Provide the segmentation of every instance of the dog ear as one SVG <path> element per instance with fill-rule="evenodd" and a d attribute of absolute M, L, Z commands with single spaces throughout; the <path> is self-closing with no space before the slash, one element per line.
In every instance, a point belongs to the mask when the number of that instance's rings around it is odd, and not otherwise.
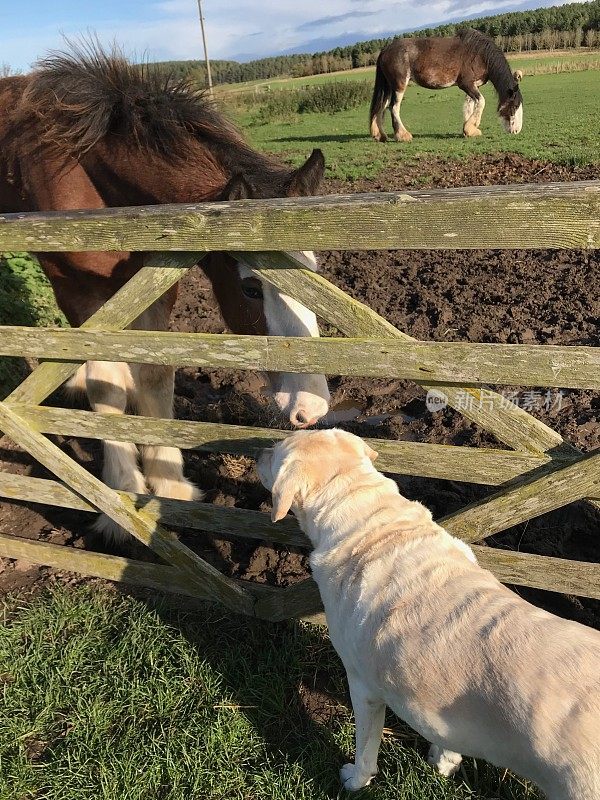
<path fill-rule="evenodd" d="M 365 453 L 372 462 L 378 457 L 379 453 L 373 449 L 364 442 L 363 443 L 365 449 Z"/>
<path fill-rule="evenodd" d="M 286 516 L 290 509 L 298 492 L 302 478 L 300 465 L 296 463 L 291 465 L 280 474 L 274 484 L 272 490 L 272 509 L 271 518 L 272 522 L 276 522 L 282 519 Z"/>

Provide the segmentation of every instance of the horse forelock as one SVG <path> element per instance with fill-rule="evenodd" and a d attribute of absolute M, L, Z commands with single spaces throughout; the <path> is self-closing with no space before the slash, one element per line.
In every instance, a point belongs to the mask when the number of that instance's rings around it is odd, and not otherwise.
<path fill-rule="evenodd" d="M 189 159 L 200 144 L 210 148 L 225 175 L 241 169 L 259 174 L 266 172 L 281 173 L 282 178 L 288 173 L 281 165 L 249 147 L 237 129 L 219 111 L 205 92 L 197 89 L 188 80 L 175 80 L 157 64 L 131 64 L 116 46 L 107 52 L 97 43 L 71 46 L 68 52 L 57 52 L 40 61 L 28 79 L 18 108 L 13 114 L 14 127 L 24 132 L 30 130 L 30 147 L 49 145 L 79 158 L 103 141 L 118 141 L 120 145 L 154 152 L 170 160 Z M 273 184 L 273 175 L 267 183 Z"/>
<path fill-rule="evenodd" d="M 42 122 L 43 138 L 80 155 L 106 137 L 112 135 L 131 139 L 132 144 L 164 153 L 179 155 L 191 133 L 235 141 L 241 138 L 237 131 L 216 109 L 205 93 L 197 91 L 186 81 L 175 81 L 157 65 L 130 63 L 116 47 L 107 53 L 100 45 L 73 46 L 69 52 L 55 53 L 40 61 L 29 79 L 18 114 L 25 121 L 29 115 Z"/>

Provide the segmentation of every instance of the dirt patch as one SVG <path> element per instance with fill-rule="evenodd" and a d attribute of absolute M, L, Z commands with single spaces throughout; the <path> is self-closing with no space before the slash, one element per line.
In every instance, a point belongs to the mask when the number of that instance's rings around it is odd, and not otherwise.
<path fill-rule="evenodd" d="M 338 718 L 343 714 L 348 712 L 348 703 L 338 699 L 336 700 L 332 694 L 325 690 L 313 687 L 309 687 L 305 683 L 301 683 L 298 689 L 299 701 L 304 712 L 312 722 L 323 725 L 327 725 L 334 719 Z"/>
<path fill-rule="evenodd" d="M 435 251 L 331 252 L 321 254 L 322 272 L 327 278 L 417 339 L 599 346 L 600 256 L 593 251 L 532 251 Z M 495 439 L 450 410 L 431 414 L 425 406 L 423 391 L 411 383 L 382 377 L 377 379 L 335 378 L 331 380 L 334 414 L 328 419 L 362 436 L 473 446 L 497 446 Z M 328 184 L 329 192 L 394 190 L 410 186 L 431 187 L 598 178 L 597 168 L 562 167 L 505 155 L 461 161 L 423 160 L 418 164 L 410 162 L 375 180 Z M 247 373 L 185 369 L 178 372 L 176 391 L 177 418 L 265 426 L 282 424 L 270 404 L 259 376 Z M 582 502 L 523 524 L 488 540 L 494 546 L 597 562 L 600 516 Z M 230 576 L 285 586 L 303 579 L 307 573 L 306 555 L 295 550 L 244 540 L 218 539 L 210 535 L 180 531 L 182 539 Z M 513 389 L 513 398 L 585 452 L 600 446 L 600 393 L 557 388 L 553 391 Z M 252 460 L 225 455 L 187 453 L 187 473 L 206 493 L 208 501 L 219 505 L 268 510 L 269 496 L 259 483 Z M 89 515 L 71 511 L 0 502 L 0 531 L 80 547 L 99 548 L 89 529 Z M 224 329 L 202 271 L 194 269 L 183 279 L 172 328 L 176 330 L 219 332 Z M 439 517 L 489 493 L 488 487 L 402 476 L 397 480 L 406 496 L 424 501 Z M 600 624 L 600 603 L 519 589 L 525 596 L 588 624 Z M 1 561 L 0 590 L 7 591 L 46 579 L 50 571 Z M 0 454 L 0 468 L 49 477 L 18 450 L 7 446 Z M 99 446 L 89 441 L 64 440 L 60 443 L 98 474 Z"/>
<path fill-rule="evenodd" d="M 558 181 L 595 180 L 600 177 L 600 165 L 592 164 L 580 166 L 554 163 L 536 159 L 529 159 L 513 153 L 481 156 L 463 159 L 454 159 L 432 156 L 414 158 L 408 153 L 403 161 L 399 161 L 377 177 L 367 179 L 361 178 L 349 181 L 329 180 L 327 188 L 330 193 L 393 191 L 409 188 L 448 188 L 465 186 L 543 183 Z M 395 147 L 394 142 L 380 146 Z"/>

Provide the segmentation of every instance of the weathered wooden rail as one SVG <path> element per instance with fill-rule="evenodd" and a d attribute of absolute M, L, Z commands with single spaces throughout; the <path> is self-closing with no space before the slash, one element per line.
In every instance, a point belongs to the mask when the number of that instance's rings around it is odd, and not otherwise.
<path fill-rule="evenodd" d="M 165 563 L 157 565 L 27 540 L 15 535 L 0 535 L 0 555 L 221 602 L 234 611 L 275 620 L 314 613 L 321 608 L 317 590 L 311 579 L 285 590 L 229 580 L 182 544 L 169 530 L 169 526 L 309 547 L 292 517 L 274 526 L 264 513 L 117 492 L 102 484 L 52 443 L 46 434 L 59 434 L 252 455 L 287 432 L 271 429 L 98 414 L 40 405 L 88 358 L 210 367 L 401 377 L 444 392 L 451 407 L 494 435 L 507 449 L 457 447 L 373 439 L 369 441 L 379 452 L 378 468 L 390 472 L 466 481 L 496 487 L 493 494 L 440 520 L 450 532 L 473 544 L 507 528 L 581 499 L 600 509 L 600 450 L 583 455 L 553 430 L 484 384 L 600 389 L 599 348 L 417 342 L 282 250 L 350 248 L 600 248 L 600 182 L 579 183 L 208 204 L 49 214 L 0 215 L 0 249 L 40 251 L 95 250 L 151 250 L 141 271 L 78 330 L 37 329 L 9 326 L 0 329 L 0 356 L 26 356 L 45 359 L 0 405 L 0 428 L 51 471 L 56 481 L 0 473 L 0 496 L 96 513 L 102 511 L 159 554 Z M 197 334 L 169 334 L 124 330 L 209 250 L 226 250 L 244 258 L 261 277 L 307 306 L 344 336 L 318 340 Z M 480 562 L 505 582 L 600 598 L 600 565 L 507 551 L 474 544 Z"/>
<path fill-rule="evenodd" d="M 30 215 L 0 215 L 0 249 L 59 251 L 71 250 L 204 251 L 224 250 L 247 251 L 325 249 L 403 249 L 522 248 L 588 248 L 600 246 L 600 187 L 596 181 L 523 186 L 467 188 L 337 196 L 174 205 L 92 211 L 59 212 Z"/>

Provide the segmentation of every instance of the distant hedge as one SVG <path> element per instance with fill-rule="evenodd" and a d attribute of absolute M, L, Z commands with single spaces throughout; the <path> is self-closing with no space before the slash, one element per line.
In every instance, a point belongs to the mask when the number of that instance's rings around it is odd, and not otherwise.
<path fill-rule="evenodd" d="M 274 121 L 287 119 L 297 114 L 315 112 L 334 113 L 358 107 L 369 101 L 372 93 L 372 81 L 333 81 L 329 83 L 292 90 L 284 90 L 273 92 L 266 100 L 264 94 L 259 101 L 255 96 L 246 96 L 245 107 L 258 103 L 258 112 L 254 120 L 255 124 L 264 124 Z"/>

